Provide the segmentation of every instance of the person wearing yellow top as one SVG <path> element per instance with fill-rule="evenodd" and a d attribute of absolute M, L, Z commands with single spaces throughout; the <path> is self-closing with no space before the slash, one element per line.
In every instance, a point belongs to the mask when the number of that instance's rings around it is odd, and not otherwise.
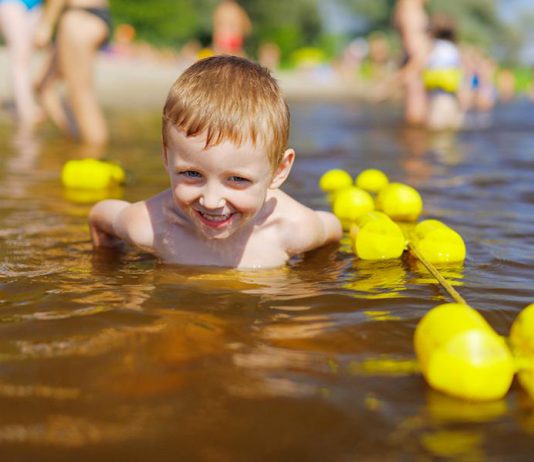
<path fill-rule="evenodd" d="M 423 71 L 423 81 L 428 97 L 428 106 L 426 124 L 428 128 L 436 130 L 459 129 L 462 125 L 464 116 L 460 101 L 463 79 L 461 54 L 456 44 L 456 33 L 454 21 L 446 15 L 437 15 L 431 18 L 431 30 L 433 38 L 432 47 L 426 61 L 425 67 Z"/>

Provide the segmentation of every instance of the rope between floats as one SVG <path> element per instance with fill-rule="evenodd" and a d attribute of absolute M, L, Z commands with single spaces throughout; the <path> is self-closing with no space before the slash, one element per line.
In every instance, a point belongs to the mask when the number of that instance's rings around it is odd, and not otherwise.
<path fill-rule="evenodd" d="M 463 298 L 452 286 L 440 273 L 432 263 L 427 260 L 412 242 L 409 242 L 408 245 L 409 250 L 414 254 L 419 261 L 421 261 L 426 268 L 434 277 L 450 296 L 456 303 L 465 304 L 467 305 L 467 303 Z"/>

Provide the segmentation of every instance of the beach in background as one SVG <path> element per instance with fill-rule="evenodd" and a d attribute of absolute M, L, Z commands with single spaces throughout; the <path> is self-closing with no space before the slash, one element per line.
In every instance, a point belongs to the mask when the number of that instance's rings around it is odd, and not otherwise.
<path fill-rule="evenodd" d="M 137 108 L 160 110 L 170 87 L 176 79 L 192 62 L 184 60 L 165 61 L 136 56 L 119 56 L 103 51 L 99 55 L 95 72 L 95 79 L 98 98 L 103 106 L 108 109 Z M 291 100 L 299 99 L 322 100 L 344 100 L 361 98 L 365 93 L 365 85 L 356 79 L 348 79 L 340 76 L 332 68 L 325 66 L 311 69 L 285 70 L 275 72 L 274 74 L 287 98 Z M 0 50 L 0 100 L 9 103 L 12 97 L 8 75 L 9 71 L 9 60 L 5 49 L 3 46 Z M 35 68 L 39 67 L 42 57 L 39 53 L 35 59 Z M 3 110 L 4 117 L 7 111 Z"/>

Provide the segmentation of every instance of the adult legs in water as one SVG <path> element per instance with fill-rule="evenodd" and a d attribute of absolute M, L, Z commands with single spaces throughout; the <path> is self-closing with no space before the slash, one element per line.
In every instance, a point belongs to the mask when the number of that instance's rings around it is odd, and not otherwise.
<path fill-rule="evenodd" d="M 70 121 L 60 96 L 56 89 L 56 85 L 61 78 L 58 60 L 57 48 L 54 48 L 50 54 L 46 58 L 44 67 L 42 71 L 43 74 L 38 78 L 38 82 L 37 89 L 40 100 L 48 116 L 58 128 L 65 133 L 72 134 L 72 126 L 74 122 Z"/>
<path fill-rule="evenodd" d="M 105 23 L 97 17 L 83 10 L 67 10 L 61 19 L 58 32 L 58 49 L 59 67 L 63 74 L 66 83 L 69 99 L 81 139 L 89 144 L 103 144 L 107 142 L 108 136 L 107 126 L 101 109 L 98 103 L 94 89 L 93 71 L 96 55 L 100 46 L 107 37 L 108 31 Z"/>
<path fill-rule="evenodd" d="M 13 85 L 14 98 L 17 115 L 21 128 L 31 128 L 41 117 L 41 112 L 34 99 L 31 74 L 31 62 L 33 50 L 34 33 L 40 13 L 39 7 L 28 10 L 22 2 L 15 2 L 9 1 L 0 3 L 0 26 L 3 32 L 9 53 L 11 78 Z"/>
<path fill-rule="evenodd" d="M 64 12 L 59 22 L 56 41 L 56 48 L 40 86 L 40 92 L 43 104 L 53 121 L 64 131 L 69 131 L 69 119 L 54 88 L 55 84 L 61 77 L 66 83 L 68 99 L 75 121 L 78 133 L 82 141 L 89 144 L 98 145 L 106 144 L 108 137 L 108 131 L 106 122 L 97 100 L 94 88 L 93 71 L 97 53 L 100 46 L 107 37 L 108 31 L 106 24 L 99 18 L 81 9 L 71 9 Z"/>
<path fill-rule="evenodd" d="M 428 100 L 422 79 L 419 74 L 414 73 L 407 78 L 405 82 L 405 107 L 404 111 L 405 121 L 410 125 L 421 125 L 425 123 L 428 109 Z"/>

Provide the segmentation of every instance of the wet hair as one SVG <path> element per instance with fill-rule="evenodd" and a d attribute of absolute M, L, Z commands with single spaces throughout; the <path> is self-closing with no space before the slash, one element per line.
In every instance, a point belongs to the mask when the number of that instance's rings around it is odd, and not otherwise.
<path fill-rule="evenodd" d="M 430 28 L 431 30 L 432 36 L 436 39 L 446 40 L 455 43 L 457 40 L 457 33 L 455 20 L 451 17 L 442 13 L 438 13 L 433 15 L 430 22 L 431 24 Z"/>
<path fill-rule="evenodd" d="M 202 59 L 191 66 L 175 81 L 170 90 L 163 111 L 163 119 L 162 134 L 164 146 L 167 146 L 169 126 L 172 126 L 184 132 L 187 137 L 202 135 L 206 137 L 205 149 L 225 141 L 229 141 L 239 145 L 250 140 L 256 147 L 259 143 L 266 147 L 270 162 L 274 170 L 279 164 L 287 147 L 290 120 L 288 107 L 276 82 L 267 69 L 244 58 L 223 55 Z"/>

